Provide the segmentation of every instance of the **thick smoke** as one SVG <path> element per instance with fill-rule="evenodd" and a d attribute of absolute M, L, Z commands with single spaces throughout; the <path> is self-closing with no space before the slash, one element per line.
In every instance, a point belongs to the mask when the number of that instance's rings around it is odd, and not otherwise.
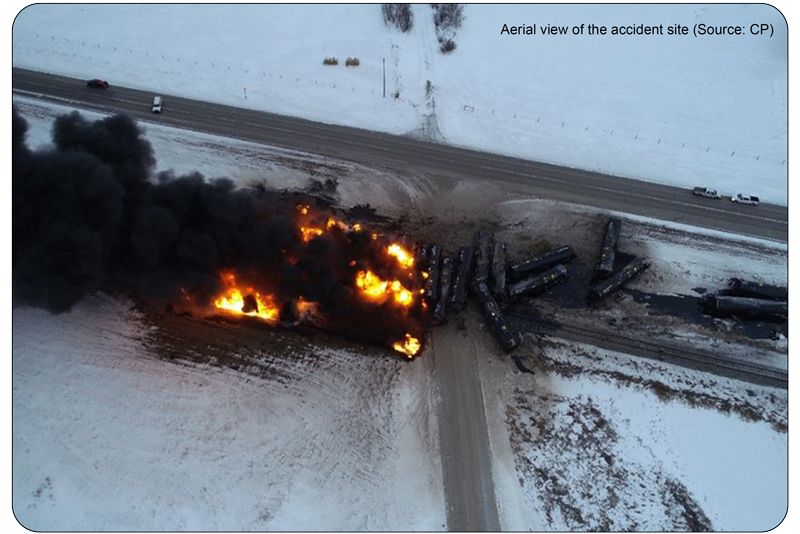
<path fill-rule="evenodd" d="M 119 135 L 118 143 L 129 143 L 130 147 L 124 157 L 100 143 L 97 138 L 116 123 L 131 121 L 118 117 L 97 124 L 93 129 L 77 113 L 57 119 L 53 127 L 55 147 L 35 153 L 25 145 L 26 123 L 14 109 L 13 138 L 13 284 L 14 298 L 58 312 L 68 310 L 88 292 L 100 287 L 107 279 L 124 220 L 124 204 L 126 189 L 117 173 L 118 167 L 139 167 L 140 181 L 145 180 L 148 162 L 153 162 L 151 147 L 136 134 L 136 129 Z M 96 136 L 82 146 L 76 143 L 73 132 L 92 129 Z"/>
<path fill-rule="evenodd" d="M 232 268 L 239 279 L 277 297 L 284 308 L 281 317 L 292 318 L 297 299 L 316 303 L 324 318 L 324 327 L 379 343 L 400 339 L 409 329 L 419 333 L 418 322 L 388 306 L 366 306 L 352 285 L 358 269 L 392 269 L 369 232 L 354 233 L 335 228 L 306 243 L 297 226 L 296 207 L 299 202 L 311 204 L 324 226 L 325 212 L 310 198 L 294 194 L 236 188 L 229 179 L 206 180 L 199 174 L 178 176 L 165 172 L 154 174 L 155 160 L 152 147 L 132 118 L 122 115 L 91 122 L 76 112 L 58 118 L 53 125 L 53 147 L 34 151 L 26 145 L 27 122 L 13 109 L 13 290 L 15 303 L 25 303 L 57 312 L 67 311 L 89 293 L 102 289 L 128 290 L 144 298 L 174 304 L 189 296 L 197 305 L 204 306 L 222 289 L 220 273 Z"/>

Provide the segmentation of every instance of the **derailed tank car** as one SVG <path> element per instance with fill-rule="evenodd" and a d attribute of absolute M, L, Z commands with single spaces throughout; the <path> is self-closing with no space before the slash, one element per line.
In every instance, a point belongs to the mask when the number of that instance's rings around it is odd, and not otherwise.
<path fill-rule="evenodd" d="M 633 278 L 649 267 L 645 259 L 640 257 L 636 257 L 611 277 L 591 287 L 588 298 L 589 301 L 597 301 L 610 294 L 622 287 Z"/>
<path fill-rule="evenodd" d="M 491 326 L 496 338 L 505 351 L 509 352 L 515 349 L 519 344 L 519 335 L 510 329 L 498 305 L 485 282 L 481 282 L 474 285 L 474 289 L 476 297 L 481 305 L 484 315 Z"/>
<path fill-rule="evenodd" d="M 440 277 L 440 297 L 434 309 L 434 324 L 443 324 L 446 320 L 447 307 L 451 294 L 453 266 L 452 258 L 446 257 L 442 262 Z"/>
<path fill-rule="evenodd" d="M 481 230 L 476 236 L 476 247 L 475 268 L 473 278 L 473 284 L 489 281 L 488 280 L 490 266 L 491 242 L 493 236 L 490 232 Z"/>
<path fill-rule="evenodd" d="M 525 275 L 532 274 L 559 264 L 563 264 L 574 258 L 574 252 L 570 245 L 565 245 L 519 262 L 512 263 L 509 267 L 509 274 L 514 278 L 520 278 Z"/>
<path fill-rule="evenodd" d="M 429 245 L 425 244 L 419 244 L 415 250 L 414 264 L 419 271 L 424 271 L 428 268 L 429 250 Z"/>
<path fill-rule="evenodd" d="M 608 221 L 606 228 L 606 232 L 601 247 L 600 255 L 595 268 L 595 276 L 597 280 L 603 280 L 609 277 L 613 273 L 617 246 L 621 230 L 621 221 L 617 219 L 613 218 Z"/>
<path fill-rule="evenodd" d="M 758 299 L 779 300 L 788 300 L 788 289 L 784 287 L 736 278 L 731 278 L 729 285 L 729 294 L 735 296 L 754 298 Z"/>
<path fill-rule="evenodd" d="M 472 269 L 475 251 L 474 247 L 461 247 L 459 251 L 459 264 L 454 277 L 451 304 L 452 309 L 456 311 L 462 310 L 466 304 L 467 296 L 467 291 L 472 273 Z"/>
<path fill-rule="evenodd" d="M 506 290 L 506 244 L 495 240 L 492 248 L 492 252 L 490 276 L 490 289 L 495 298 L 503 300 L 505 298 Z"/>
<path fill-rule="evenodd" d="M 708 314 L 719 317 L 727 317 L 734 316 L 751 319 L 760 319 L 774 321 L 784 321 L 788 316 L 788 303 L 784 301 L 751 298 L 745 297 L 712 295 L 703 300 L 704 311 Z"/>
<path fill-rule="evenodd" d="M 513 298 L 528 294 L 528 295 L 540 293 L 556 284 L 566 281 L 568 276 L 568 270 L 562 265 L 556 265 L 556 266 L 540 274 L 523 279 L 508 286 L 508 294 L 509 298 Z"/>
<path fill-rule="evenodd" d="M 440 276 L 442 249 L 441 245 L 433 244 L 428 247 L 428 264 L 427 273 L 428 277 L 426 281 L 424 297 L 426 301 L 429 305 L 435 305 L 439 298 Z"/>

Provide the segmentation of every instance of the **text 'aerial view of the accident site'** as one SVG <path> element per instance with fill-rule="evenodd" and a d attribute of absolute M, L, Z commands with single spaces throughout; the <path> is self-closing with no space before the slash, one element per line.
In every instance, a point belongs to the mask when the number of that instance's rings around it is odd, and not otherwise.
<path fill-rule="evenodd" d="M 12 521 L 32 531 L 765 531 L 781 525 L 788 508 L 788 26 L 782 12 L 766 4 L 513 5 L 465 4 L 33 4 L 15 13 L 12 38 Z"/>

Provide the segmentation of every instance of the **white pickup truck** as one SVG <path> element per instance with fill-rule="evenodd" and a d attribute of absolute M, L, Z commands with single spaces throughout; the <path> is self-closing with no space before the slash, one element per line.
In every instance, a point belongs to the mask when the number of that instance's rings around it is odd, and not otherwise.
<path fill-rule="evenodd" d="M 695 187 L 692 194 L 708 198 L 712 198 L 717 199 L 721 198 L 721 196 L 715 189 L 711 189 L 706 187 Z"/>
<path fill-rule="evenodd" d="M 759 204 L 759 197 L 744 195 L 740 193 L 733 197 L 730 198 L 732 202 L 755 206 Z"/>

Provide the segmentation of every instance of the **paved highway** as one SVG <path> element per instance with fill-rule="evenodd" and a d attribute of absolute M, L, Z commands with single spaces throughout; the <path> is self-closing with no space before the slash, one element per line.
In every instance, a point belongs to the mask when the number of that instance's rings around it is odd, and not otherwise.
<path fill-rule="evenodd" d="M 726 199 L 714 200 L 697 197 L 685 189 L 482 152 L 348 127 L 330 125 L 257 111 L 192 100 L 164 93 L 164 113 L 156 116 L 151 111 L 153 92 L 113 86 L 105 90 L 87 88 L 83 80 L 14 68 L 12 72 L 13 92 L 18 95 L 48 100 L 105 113 L 124 112 L 139 119 L 177 127 L 314 153 L 374 166 L 408 169 L 462 179 L 503 181 L 511 186 L 522 188 L 532 196 L 557 200 L 784 242 L 788 240 L 788 208 L 781 206 L 764 204 L 754 207 L 735 204 Z"/>

